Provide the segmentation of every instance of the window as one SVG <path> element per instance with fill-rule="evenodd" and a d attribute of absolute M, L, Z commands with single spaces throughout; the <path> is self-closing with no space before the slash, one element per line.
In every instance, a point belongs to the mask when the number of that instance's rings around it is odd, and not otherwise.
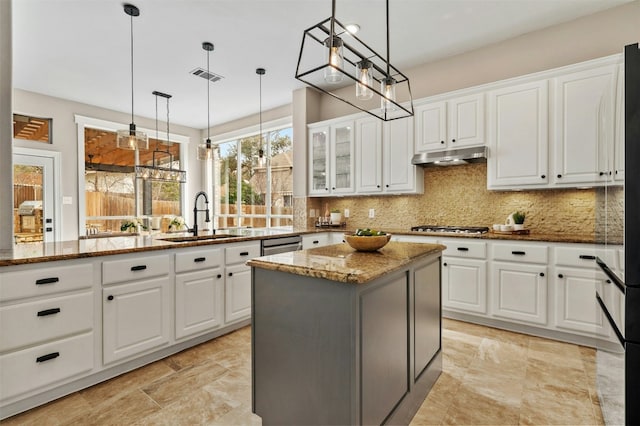
<path fill-rule="evenodd" d="M 17 114 L 13 114 L 13 137 L 17 139 L 21 139 L 35 141 L 45 143 L 52 143 L 51 132 L 51 127 L 52 119 L 48 118 L 40 118 Z"/>
<path fill-rule="evenodd" d="M 85 201 L 85 227 L 88 235 L 119 232 L 123 220 L 131 219 L 137 216 L 136 211 L 140 212 L 138 216 L 153 217 L 149 224 L 152 228 L 166 230 L 172 216 L 182 216 L 182 185 L 178 182 L 166 182 L 135 179 L 134 167 L 138 156 L 137 165 L 153 165 L 154 148 L 163 151 L 168 151 L 173 155 L 174 167 L 180 167 L 180 144 L 174 143 L 169 145 L 165 142 L 150 138 L 150 150 L 133 151 L 116 148 L 116 133 L 112 131 L 84 127 L 84 137 L 85 174 L 84 179 Z M 168 167 L 169 155 L 161 154 L 157 158 L 157 166 Z M 135 209 L 138 198 L 140 202 L 139 209 Z"/>
<path fill-rule="evenodd" d="M 259 227 L 292 227 L 293 223 L 292 177 L 293 173 L 292 152 L 292 127 L 283 127 L 264 132 L 262 140 L 256 133 L 235 139 L 217 143 L 214 158 L 214 191 L 216 195 L 214 216 L 217 228 L 244 226 Z"/>

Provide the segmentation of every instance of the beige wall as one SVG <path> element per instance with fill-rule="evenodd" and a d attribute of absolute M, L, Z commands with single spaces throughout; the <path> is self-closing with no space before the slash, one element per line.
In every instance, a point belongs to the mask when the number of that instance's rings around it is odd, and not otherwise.
<path fill-rule="evenodd" d="M 76 114 L 97 119 L 121 123 L 125 129 L 131 120 L 130 114 L 118 112 L 76 102 L 25 91 L 18 89 L 14 89 L 14 97 L 13 112 L 40 117 L 52 118 L 52 144 L 46 144 L 22 140 L 16 140 L 14 145 L 24 147 L 62 152 L 61 177 L 61 196 L 72 196 L 73 204 L 69 205 L 61 205 L 62 217 L 62 230 L 61 234 L 63 240 L 72 240 L 78 238 L 78 211 L 85 206 L 78 206 L 78 151 L 77 128 L 74 116 Z M 172 124 L 172 133 L 190 137 L 191 142 L 188 148 L 188 159 L 187 182 L 185 186 L 185 195 L 189 205 L 191 198 L 189 194 L 193 194 L 201 189 L 201 178 L 200 167 L 196 158 L 196 147 L 202 131 Z M 155 119 L 136 117 L 135 122 L 138 127 L 151 129 L 155 128 Z M 10 187 L 12 180 L 2 180 L 1 186 L 3 194 Z"/>
<path fill-rule="evenodd" d="M 596 214 L 604 214 L 604 205 L 596 203 L 596 189 L 564 189 L 525 191 L 490 191 L 486 189 L 487 164 L 483 163 L 458 166 L 425 168 L 424 194 L 408 196 L 384 196 L 325 198 L 310 198 L 306 209 L 320 209 L 320 214 L 324 213 L 327 202 L 329 209 L 350 209 L 350 218 L 346 219 L 349 228 L 368 227 L 374 229 L 396 229 L 409 230 L 412 226 L 427 225 L 474 226 L 491 226 L 495 223 L 504 223 L 509 214 L 518 210 L 526 212 L 525 226 L 533 233 L 565 233 L 595 237 Z M 622 202 L 609 212 L 609 222 L 618 226 L 609 230 L 612 238 L 622 239 Z M 619 188 L 609 192 L 622 201 L 623 193 Z M 375 209 L 375 219 L 368 219 L 369 209 Z M 314 219 L 309 219 L 308 226 L 313 226 Z"/>
<path fill-rule="evenodd" d="M 438 94 L 554 68 L 622 52 L 625 45 L 640 41 L 640 0 L 568 22 L 530 33 L 469 52 L 402 71 L 409 77 L 414 100 Z M 325 95 L 322 99 L 320 120 L 328 119 L 358 112 L 347 104 Z"/>
<path fill-rule="evenodd" d="M 253 126 L 259 125 L 259 113 L 235 120 L 211 127 L 210 132 L 212 140 L 218 135 L 220 135 Z M 263 123 L 291 116 L 292 114 L 292 103 L 272 109 L 268 110 L 262 112 L 262 117 Z M 207 134 L 207 129 L 202 130 L 202 138 L 206 140 Z"/>
<path fill-rule="evenodd" d="M 0 0 L 0 59 L 0 105 L 0 182 L 8 182 L 9 185 L 0 185 L 0 255 L 9 255 L 13 250 L 13 186 L 9 183 L 13 182 L 12 149 L 11 141 L 12 137 L 12 59 L 12 5 L 11 0 Z"/>

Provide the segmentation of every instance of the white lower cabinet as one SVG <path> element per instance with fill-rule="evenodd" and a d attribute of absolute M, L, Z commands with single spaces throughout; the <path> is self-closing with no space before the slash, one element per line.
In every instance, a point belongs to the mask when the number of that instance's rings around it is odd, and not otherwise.
<path fill-rule="evenodd" d="M 596 291 L 608 300 L 611 296 L 610 288 L 611 284 L 603 273 L 591 270 L 572 268 L 556 268 L 555 289 L 556 293 L 555 320 L 558 328 L 589 334 L 595 334 L 607 338 L 611 336 L 611 330 L 606 319 L 595 298 Z"/>
<path fill-rule="evenodd" d="M 444 309 L 448 309 L 485 314 L 487 313 L 486 294 L 486 266 L 487 262 L 483 260 L 443 257 L 442 262 L 442 304 Z"/>
<path fill-rule="evenodd" d="M 325 246 L 331 244 L 330 239 L 330 234 L 332 233 L 326 232 L 317 233 L 307 234 L 302 236 L 302 249 L 308 249 Z"/>
<path fill-rule="evenodd" d="M 224 281 L 223 272 L 221 267 L 199 271 L 177 274 L 175 280 L 175 302 L 176 310 L 175 327 L 176 339 L 179 339 L 209 331 L 219 327 L 223 324 L 224 300 L 223 301 Z"/>
<path fill-rule="evenodd" d="M 171 304 L 170 285 L 170 278 L 164 277 L 105 287 L 102 291 L 103 303 L 103 360 L 105 364 L 120 360 L 167 344 L 170 339 L 170 317 L 173 311 Z"/>
<path fill-rule="evenodd" d="M 547 266 L 509 263 L 505 262 L 492 262 L 492 314 L 496 316 L 540 325 L 547 325 Z"/>
<path fill-rule="evenodd" d="M 244 319 L 249 318 L 251 314 L 251 268 L 243 264 L 239 265 L 228 266 L 226 269 L 227 274 L 225 284 L 225 322 L 228 323 L 238 321 Z"/>

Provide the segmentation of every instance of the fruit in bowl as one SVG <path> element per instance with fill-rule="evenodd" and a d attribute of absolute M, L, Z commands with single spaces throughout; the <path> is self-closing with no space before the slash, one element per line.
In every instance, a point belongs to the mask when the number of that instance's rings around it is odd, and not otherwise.
<path fill-rule="evenodd" d="M 389 241 L 392 234 L 388 234 L 383 231 L 377 231 L 366 228 L 364 229 L 358 229 L 352 234 L 345 234 L 345 241 L 353 248 L 358 251 L 375 251 L 385 246 Z"/>

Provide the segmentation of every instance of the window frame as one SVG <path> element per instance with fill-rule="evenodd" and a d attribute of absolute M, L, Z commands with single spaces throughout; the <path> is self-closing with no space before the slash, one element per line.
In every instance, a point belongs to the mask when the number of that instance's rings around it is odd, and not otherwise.
<path fill-rule="evenodd" d="M 78 181 L 78 231 L 79 235 L 85 235 L 86 224 L 85 187 L 84 173 L 80 173 L 85 170 L 85 137 L 84 133 L 86 128 L 90 128 L 114 132 L 128 127 L 128 124 L 104 120 L 75 114 L 74 117 L 77 129 L 78 153 L 77 159 Z M 189 170 L 188 165 L 188 147 L 191 139 L 187 136 L 171 133 L 171 142 L 180 143 L 180 162 L 182 170 Z M 142 203 L 141 198 L 138 193 L 138 185 L 134 177 L 135 217 L 142 217 Z M 188 178 L 186 183 L 182 183 L 180 205 L 183 216 L 188 211 L 187 206 L 186 194 L 189 190 Z M 145 132 L 148 135 L 155 134 L 155 129 L 151 129 L 137 126 L 138 130 Z M 138 152 L 136 149 L 135 162 L 138 163 Z M 116 219 L 121 216 L 110 216 L 109 219 Z M 105 218 L 101 216 L 97 218 Z"/>
<path fill-rule="evenodd" d="M 243 226 L 243 218 L 265 218 L 265 224 L 267 228 L 272 228 L 271 224 L 272 218 L 277 218 L 290 219 L 293 224 L 294 214 L 290 215 L 275 215 L 271 213 L 271 202 L 272 198 L 271 189 L 271 167 L 267 167 L 267 180 L 266 184 L 267 192 L 265 195 L 265 215 L 241 214 L 241 203 L 242 197 L 238 196 L 236 200 L 236 215 L 219 214 L 216 210 L 218 203 L 218 194 L 216 194 L 216 186 L 215 177 L 213 173 L 213 161 L 208 161 L 204 170 L 205 177 L 205 184 L 209 193 L 214 194 L 215 200 L 213 204 L 213 222 L 217 225 L 219 218 L 236 218 L 236 222 L 239 226 Z M 242 139 L 254 136 L 260 133 L 260 125 L 256 124 L 233 131 L 218 135 L 211 138 L 213 145 L 218 145 L 224 143 L 235 141 L 237 143 Z M 293 151 L 293 122 L 291 116 L 281 118 L 262 123 L 262 133 L 267 134 L 276 131 L 288 128 L 292 128 L 291 148 Z M 267 142 L 265 153 L 266 158 L 270 158 L 271 152 L 271 138 L 266 138 Z M 237 186 L 236 190 L 237 194 L 241 194 L 241 179 L 237 179 Z M 240 159 L 238 156 L 236 164 L 240 165 Z M 237 149 L 239 157 L 241 153 L 241 149 Z M 202 143 L 206 142 L 204 137 Z"/>

